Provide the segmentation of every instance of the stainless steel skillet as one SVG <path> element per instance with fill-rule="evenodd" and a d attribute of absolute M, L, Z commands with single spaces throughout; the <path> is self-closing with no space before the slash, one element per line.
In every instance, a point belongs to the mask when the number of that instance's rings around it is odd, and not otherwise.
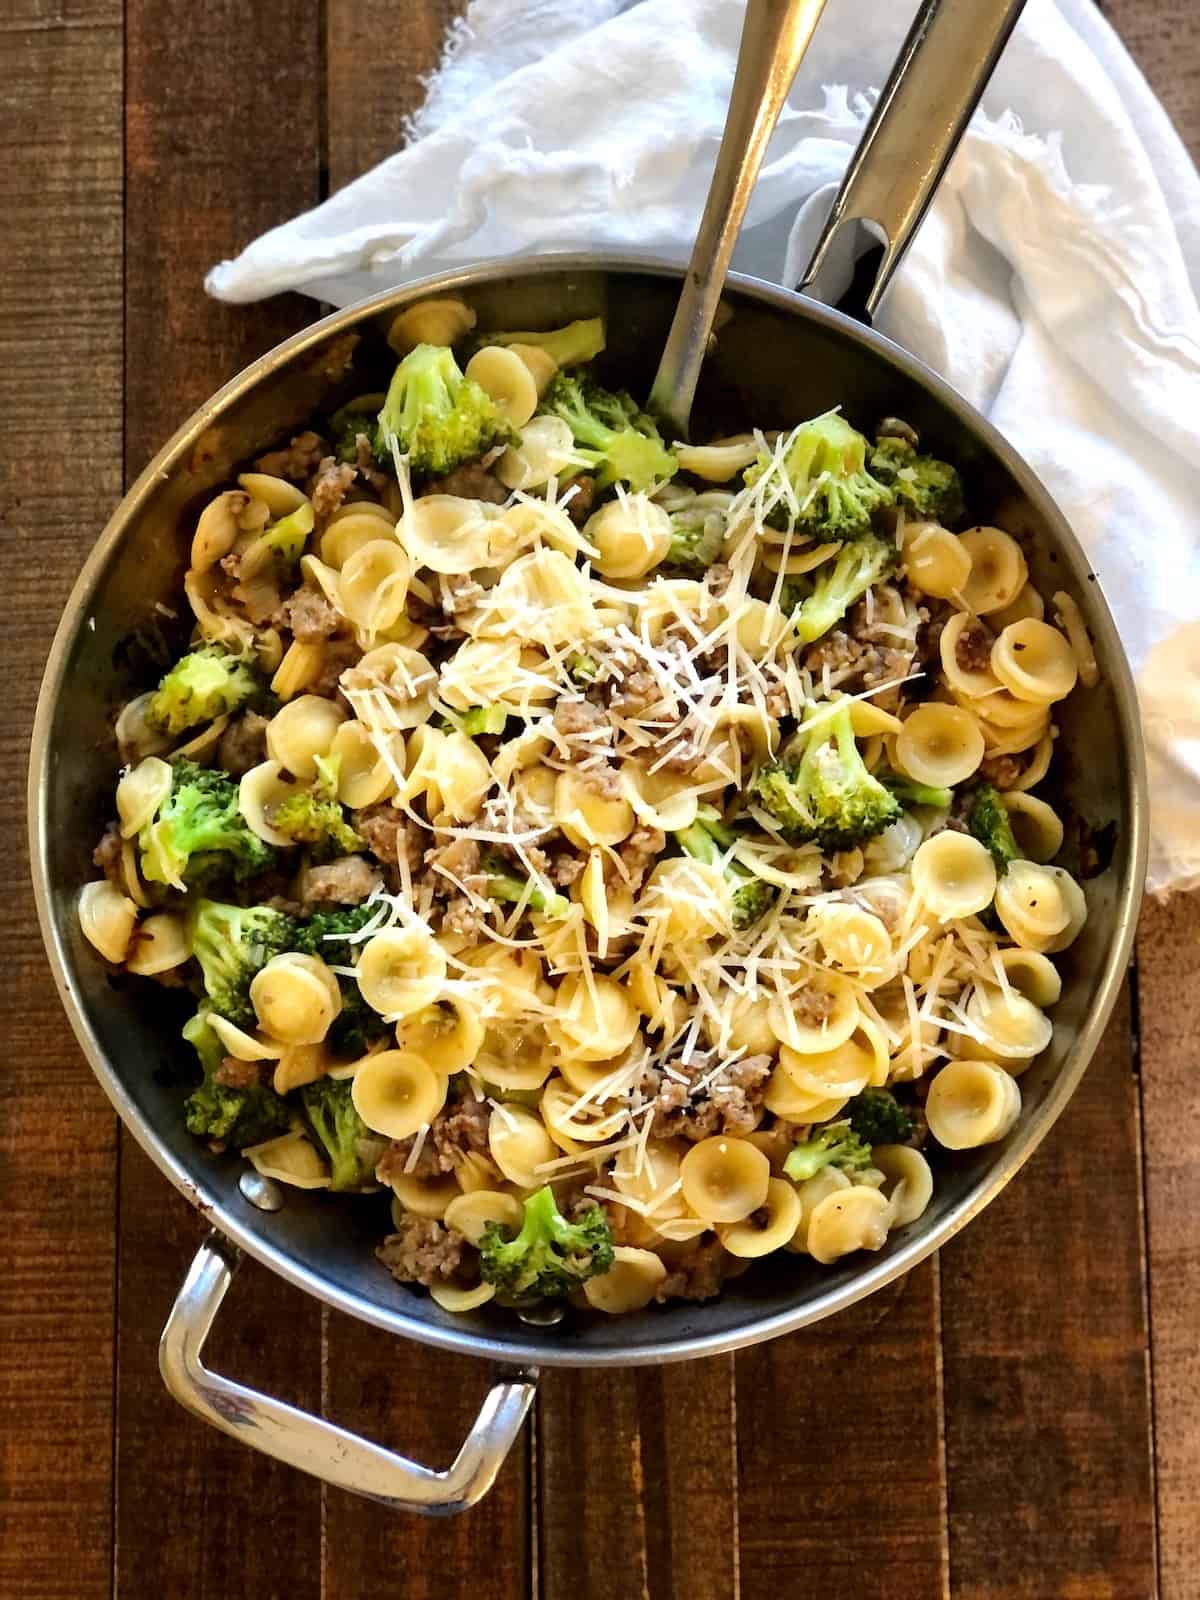
<path fill-rule="evenodd" d="M 609 366 L 631 387 L 646 390 L 678 296 L 680 273 L 650 262 L 557 257 L 540 262 L 492 263 L 411 286 L 327 318 L 261 359 L 206 404 L 159 453 L 121 504 L 82 572 L 52 646 L 35 723 L 30 780 L 31 857 L 39 911 L 52 969 L 80 1043 L 117 1111 L 162 1170 L 218 1230 L 197 1256 L 163 1336 L 162 1369 L 173 1394 L 192 1410 L 255 1447 L 392 1506 L 444 1513 L 461 1509 L 486 1492 L 528 1409 L 538 1365 L 630 1365 L 716 1354 L 790 1331 L 840 1310 L 908 1270 L 976 1214 L 1020 1168 L 1066 1105 L 1105 1026 L 1127 962 L 1144 873 L 1146 798 L 1140 734 L 1132 682 L 1109 613 L 1080 548 L 1045 490 L 997 433 L 930 371 L 867 327 L 804 296 L 744 278 L 731 279 L 724 294 L 731 312 L 705 365 L 695 413 L 701 419 L 779 426 L 837 403 L 864 424 L 889 413 L 912 420 L 928 446 L 963 467 L 975 513 L 1021 536 L 1036 583 L 1075 594 L 1094 637 L 1104 680 L 1063 707 L 1056 778 L 1063 799 L 1094 827 L 1113 826 L 1116 844 L 1105 870 L 1088 881 L 1089 924 L 1063 964 L 1064 987 L 1051 1048 L 1022 1080 L 1025 1114 L 1005 1143 L 939 1162 L 937 1194 L 927 1214 L 874 1256 L 824 1270 L 795 1257 L 735 1280 L 717 1303 L 654 1308 L 628 1317 L 533 1326 L 500 1312 L 456 1319 L 386 1277 L 372 1253 L 386 1220 L 381 1205 L 290 1192 L 278 1211 L 232 1160 L 214 1160 L 184 1130 L 173 1072 L 182 1058 L 170 999 L 113 987 L 78 935 L 73 903 L 109 806 L 117 756 L 107 732 L 111 710 L 145 683 L 140 642 L 160 621 L 155 602 L 175 608 L 196 508 L 242 462 L 350 390 L 366 389 L 383 354 L 381 334 L 399 306 L 439 291 L 468 298 L 484 327 L 546 326 L 602 311 L 610 322 Z M 205 1370 L 199 1356 L 241 1250 L 330 1305 L 423 1343 L 482 1357 L 502 1370 L 458 1461 L 444 1474 L 429 1470 Z M 890 260 L 896 259 L 941 167 L 940 156 L 917 172 L 896 161 L 882 121 L 854 175 L 859 197 L 882 179 Z M 941 103 L 943 156 L 973 99 L 931 45 L 931 33 L 890 104 Z M 951 2 L 938 15 L 963 15 Z"/>

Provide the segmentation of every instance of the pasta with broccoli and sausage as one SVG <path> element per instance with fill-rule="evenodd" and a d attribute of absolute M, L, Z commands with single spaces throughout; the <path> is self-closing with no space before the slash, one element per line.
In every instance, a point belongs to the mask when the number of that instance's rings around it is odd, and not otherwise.
<path fill-rule="evenodd" d="M 462 302 L 440 298 L 402 311 L 388 339 L 398 358 L 387 392 L 354 396 L 213 496 L 197 519 L 185 583 L 191 639 L 115 723 L 123 770 L 78 917 L 100 957 L 191 999 L 182 1031 L 196 1079 L 180 1111 L 195 1137 L 289 1186 L 391 1197 L 380 1262 L 453 1312 L 563 1298 L 611 1315 L 669 1299 L 710 1297 L 749 1258 L 790 1251 L 824 1263 L 880 1247 L 928 1206 L 937 1174 L 924 1152 L 1001 1141 L 1021 1114 L 1020 1074 L 1049 1044 L 1060 981 L 1054 962 L 1085 925 L 1085 895 L 1057 859 L 1064 824 L 1038 790 L 1053 758 L 1054 706 L 1096 673 L 1071 597 L 1038 593 L 1017 538 L 969 519 L 969 486 L 901 420 L 827 414 L 699 444 L 672 443 L 628 394 L 601 383 L 602 320 L 551 331 L 480 334 Z"/>

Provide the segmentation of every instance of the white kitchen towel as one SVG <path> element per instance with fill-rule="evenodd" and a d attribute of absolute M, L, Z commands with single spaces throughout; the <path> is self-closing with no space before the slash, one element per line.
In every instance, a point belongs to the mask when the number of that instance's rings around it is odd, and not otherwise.
<path fill-rule="evenodd" d="M 886 300 L 878 325 L 941 373 L 1007 435 L 1045 481 L 1086 545 L 1114 611 L 1138 680 L 1149 749 L 1152 801 L 1151 889 L 1200 885 L 1200 269 L 1200 179 L 1162 109 L 1091 0 L 1030 0 L 972 127 Z M 472 0 L 409 132 L 408 146 L 310 212 L 278 227 L 211 272 L 206 286 L 216 297 L 243 302 L 292 288 L 341 305 L 400 282 L 483 257 L 595 247 L 684 256 L 700 212 L 727 104 L 744 7 L 729 0 Z M 734 265 L 760 276 L 794 282 L 909 19 L 910 7 L 881 8 L 875 0 L 831 0 L 769 151 Z"/>

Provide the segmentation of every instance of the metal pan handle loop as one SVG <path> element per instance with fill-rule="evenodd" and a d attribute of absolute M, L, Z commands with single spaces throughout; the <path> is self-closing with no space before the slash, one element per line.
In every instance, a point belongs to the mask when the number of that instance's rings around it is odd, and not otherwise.
<path fill-rule="evenodd" d="M 798 290 L 870 322 L 926 210 L 1024 6 L 1025 0 L 924 0 L 850 164 Z M 842 295 L 830 254 L 835 239 L 847 226 L 868 237 L 855 240 L 855 257 L 867 243 L 871 245 L 847 297 Z"/>
<path fill-rule="evenodd" d="M 444 1471 L 434 1471 L 272 1397 L 239 1385 L 203 1366 L 203 1347 L 240 1259 L 240 1253 L 216 1232 L 198 1250 L 166 1324 L 159 1345 L 160 1372 L 171 1395 L 197 1417 L 253 1448 L 326 1481 L 392 1508 L 430 1515 L 452 1515 L 473 1506 L 490 1489 L 518 1435 L 534 1397 L 537 1373 L 526 1373 L 494 1383 L 455 1461 Z"/>

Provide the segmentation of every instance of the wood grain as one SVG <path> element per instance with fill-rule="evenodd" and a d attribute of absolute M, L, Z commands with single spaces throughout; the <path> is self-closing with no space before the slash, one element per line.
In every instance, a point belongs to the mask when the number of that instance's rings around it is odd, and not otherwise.
<path fill-rule="evenodd" d="M 320 44 L 316 12 L 269 0 L 247 9 L 228 0 L 197 10 L 159 0 L 129 0 L 127 45 L 126 466 L 130 477 L 195 406 L 246 362 L 312 316 L 312 304 L 293 298 L 243 310 L 219 306 L 202 293 L 205 269 L 264 229 L 319 198 Z M 321 1487 L 187 1417 L 165 1394 L 157 1374 L 154 1344 L 203 1226 L 125 1136 L 121 1164 L 119 1287 L 121 1314 L 116 1391 L 118 1446 L 116 1595 L 169 1594 L 173 1600 L 226 1600 L 239 1593 L 313 1600 L 320 1593 Z M 309 1408 L 320 1404 L 320 1307 L 254 1265 L 246 1265 L 232 1290 L 212 1344 L 216 1366 Z"/>
<path fill-rule="evenodd" d="M 483 1582 L 489 1600 L 517 1600 L 529 1593 L 528 1429 L 482 1505 L 449 1522 L 388 1513 L 367 1502 L 332 1489 L 325 1498 L 326 1562 L 324 1577 L 327 1600 L 355 1600 L 374 1589 L 381 1573 L 389 1574 L 408 1600 L 430 1600 Z M 325 1323 L 326 1409 L 331 1418 L 392 1445 L 425 1464 L 444 1466 L 455 1456 L 487 1390 L 490 1376 L 484 1365 L 404 1343 L 341 1315 L 329 1314 Z M 403 116 L 420 102 L 420 79 L 437 65 L 445 25 L 458 7 L 443 0 L 430 0 L 405 12 L 404 27 L 397 28 L 395 8 L 378 0 L 329 0 L 326 9 L 326 157 L 331 185 L 341 185 L 397 147 Z"/>
<path fill-rule="evenodd" d="M 541 1600 L 673 1600 L 724 1600 L 736 1592 L 738 1542 L 732 1357 L 718 1357 L 682 1365 L 626 1371 L 555 1371 L 544 1376 L 538 1414 L 539 1559 Z"/>
<path fill-rule="evenodd" d="M 0 53 L 0 184 L 7 242 L 0 295 L 0 589 L 6 609 L 0 656 L 6 698 L 0 725 L 0 766 L 7 845 L 0 862 L 3 1069 L 0 1073 L 0 1543 L 0 1594 L 31 1600 L 98 1600 L 109 1593 L 111 1563 L 112 1381 L 116 1122 L 70 1034 L 46 967 L 31 900 L 22 821 L 29 730 L 43 657 L 78 565 L 121 489 L 122 9 L 114 0 L 81 0 L 66 18 L 58 5 L 27 1 L 5 12 Z"/>
<path fill-rule="evenodd" d="M 1165 904 L 1147 903 L 1139 928 L 1138 985 L 1142 1127 L 1146 1180 L 1148 1283 L 1152 1351 L 1161 1600 L 1189 1600 L 1200 1591 L 1200 1305 L 1200 1145 L 1193 1132 L 1200 1126 L 1200 1063 L 1197 1059 L 1196 974 L 1200 964 L 1200 898 L 1194 895 Z"/>
<path fill-rule="evenodd" d="M 1101 8 L 1142 70 L 1194 157 L 1200 149 L 1200 53 L 1194 0 L 1103 0 Z"/>
<path fill-rule="evenodd" d="M 939 1430 L 937 1269 L 925 1262 L 904 1279 L 841 1315 L 811 1329 L 743 1351 L 737 1357 L 737 1410 L 739 1443 L 741 1580 L 746 1597 L 771 1594 L 813 1600 L 841 1592 L 865 1600 L 933 1600 L 943 1592 L 945 1551 L 943 1466 Z"/>
<path fill-rule="evenodd" d="M 1138 1106 L 1133 1068 L 1129 995 L 1127 986 L 1099 1051 L 1061 1121 L 1019 1176 L 980 1218 L 944 1248 L 941 1261 L 951 1579 L 955 1596 L 967 1600 L 1051 1600 L 1055 1596 L 1148 1600 L 1156 1591 L 1146 1331 L 1141 1290 Z"/>

